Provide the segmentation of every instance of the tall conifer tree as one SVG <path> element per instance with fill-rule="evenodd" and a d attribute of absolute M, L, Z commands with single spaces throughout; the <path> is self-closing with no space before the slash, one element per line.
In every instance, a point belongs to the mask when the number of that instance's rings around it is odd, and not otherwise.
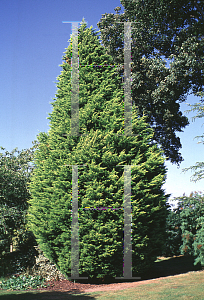
<path fill-rule="evenodd" d="M 36 237 L 37 241 L 45 255 L 56 264 L 64 274 L 71 276 L 71 221 L 72 199 L 72 169 L 71 165 L 78 165 L 78 175 L 79 271 L 80 275 L 92 277 L 117 276 L 123 276 L 123 210 L 118 208 L 123 207 L 124 193 L 124 166 L 117 165 L 133 165 L 131 169 L 132 240 L 132 259 L 133 275 L 137 275 L 150 265 L 161 252 L 161 248 L 164 242 L 166 214 L 167 208 L 166 197 L 162 188 L 165 178 L 166 171 L 161 150 L 152 142 L 153 132 L 145 121 L 145 116 L 139 118 L 135 107 L 132 112 L 132 129 L 134 136 L 124 136 L 124 111 L 123 104 L 124 92 L 120 87 L 120 79 L 113 67 L 107 67 L 114 64 L 112 58 L 100 43 L 97 33 L 92 28 L 87 28 L 86 24 L 82 24 L 79 30 L 78 40 L 79 62 L 79 136 L 71 136 L 71 70 L 72 42 L 68 47 L 63 58 L 62 71 L 58 78 L 56 98 L 52 104 L 53 110 L 50 116 L 50 130 L 46 133 L 40 133 L 38 137 L 39 144 L 35 154 L 35 168 L 30 187 L 32 198 L 29 202 L 30 206 L 28 217 L 30 227 Z M 95 209 L 83 210 L 87 207 L 92 208 L 113 207 L 119 210 L 99 210 Z M 98 65 L 94 67 L 89 65 Z"/>

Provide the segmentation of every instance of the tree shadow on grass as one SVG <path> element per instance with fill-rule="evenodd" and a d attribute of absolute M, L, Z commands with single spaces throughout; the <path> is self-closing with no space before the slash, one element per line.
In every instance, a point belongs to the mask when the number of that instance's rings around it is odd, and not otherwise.
<path fill-rule="evenodd" d="M 133 277 L 141 277 L 141 279 L 135 281 L 141 281 L 151 279 L 176 275 L 186 273 L 192 271 L 197 271 L 202 270 L 202 269 L 201 265 L 194 266 L 194 258 L 190 256 L 186 256 L 180 255 L 181 256 L 171 257 L 167 258 L 163 257 L 157 260 L 149 270 L 143 273 L 139 274 L 133 274 Z M 106 278 L 102 282 L 101 279 L 96 280 L 98 279 L 93 280 L 89 279 L 89 281 L 84 280 L 83 283 L 94 283 L 95 285 L 105 283 L 132 282 L 136 280 L 127 279 L 125 280 L 122 279 Z"/>
<path fill-rule="evenodd" d="M 158 259 L 158 261 L 154 263 L 152 268 L 143 274 L 141 275 L 142 279 L 142 280 L 146 280 L 151 279 L 162 277 L 172 276 L 185 273 L 192 271 L 197 271 L 202 270 L 201 264 L 196 266 L 194 264 L 194 258 L 190 256 L 176 256 L 178 257 L 173 257 L 166 259 L 164 258 Z"/>
<path fill-rule="evenodd" d="M 106 279 L 102 282 L 100 279 L 96 280 L 83 281 L 83 283 L 93 283 L 97 285 L 98 284 L 107 283 L 105 284 L 127 282 L 140 281 L 164 277 L 177 275 L 190 272 L 191 271 L 198 271 L 202 270 L 201 264 L 200 266 L 199 263 L 196 267 L 194 264 L 194 258 L 190 256 L 186 256 L 180 255 L 180 256 L 165 258 L 164 257 L 157 260 L 149 270 L 143 273 L 139 274 L 133 274 L 133 277 L 140 277 L 142 278 L 138 280 L 130 279 L 122 279 L 108 278 Z"/>
<path fill-rule="evenodd" d="M 18 294 L 13 294 L 15 293 L 10 294 L 6 294 L 11 292 L 5 292 L 5 294 L 0 294 L 0 299 L 3 300 L 69 300 L 67 299 L 76 300 L 91 300 L 95 299 L 95 296 L 84 295 L 84 294 L 78 295 L 83 292 L 79 291 L 75 291 L 73 294 L 73 291 L 62 292 L 60 291 L 52 291 L 48 292 L 46 291 L 24 292 L 20 292 L 19 290 Z M 74 294 L 77 293 L 77 295 Z"/>

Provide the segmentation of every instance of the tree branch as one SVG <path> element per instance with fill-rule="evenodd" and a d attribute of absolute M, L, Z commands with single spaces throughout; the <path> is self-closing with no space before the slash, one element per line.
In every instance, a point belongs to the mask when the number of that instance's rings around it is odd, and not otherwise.
<path fill-rule="evenodd" d="M 194 0 L 194 3 L 198 11 L 199 11 L 203 18 L 204 18 L 204 13 L 200 7 L 199 6 L 196 0 Z"/>

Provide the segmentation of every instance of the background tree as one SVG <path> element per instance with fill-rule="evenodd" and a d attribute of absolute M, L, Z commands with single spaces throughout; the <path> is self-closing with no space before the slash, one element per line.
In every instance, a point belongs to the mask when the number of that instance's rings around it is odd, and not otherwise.
<path fill-rule="evenodd" d="M 204 195 L 200 192 L 192 192 L 189 197 L 184 194 L 183 197 L 173 198 L 178 201 L 178 206 L 173 211 L 169 210 L 166 225 L 166 232 L 167 236 L 166 241 L 166 245 L 162 254 L 166 256 L 183 255 L 191 255 L 194 259 L 194 265 L 200 264 L 198 265 L 204 266 Z"/>
<path fill-rule="evenodd" d="M 178 209 L 180 212 L 181 227 L 182 237 L 182 244 L 180 248 L 182 254 L 194 256 L 195 260 L 194 264 L 200 264 L 204 267 L 204 195 L 201 193 L 195 192 L 191 193 L 189 197 L 185 196 L 178 198 L 179 202 L 178 205 Z"/>
<path fill-rule="evenodd" d="M 166 0 L 120 0 L 124 8 L 124 13 L 120 13 L 121 7 L 116 8 L 116 14 L 103 14 L 98 26 L 101 32 L 101 37 L 103 45 L 108 49 L 108 53 L 113 57 L 114 64 L 123 65 L 124 61 L 123 49 L 124 47 L 124 26 L 122 22 L 131 21 L 132 22 L 132 94 L 133 102 L 138 108 L 140 116 L 144 112 L 148 116 L 147 121 L 154 130 L 154 138 L 161 146 L 167 158 L 173 163 L 179 164 L 183 160 L 180 151 L 181 145 L 179 137 L 176 136 L 176 132 L 182 131 L 185 126 L 189 124 L 187 117 L 183 116 L 180 110 L 180 103 L 186 100 L 187 95 L 191 93 L 195 95 L 203 91 L 204 75 L 204 37 L 203 33 L 204 25 L 204 2 L 195 0 L 183 0 L 179 1 L 175 0 L 170 1 Z M 123 70 L 122 66 L 118 68 L 118 73 L 122 76 Z"/>
<path fill-rule="evenodd" d="M 31 163 L 35 146 L 30 149 L 19 151 L 15 149 L 10 153 L 2 147 L 1 148 L 4 152 L 0 153 L 0 258 L 1 264 L 0 273 L 4 273 L 4 271 L 9 269 L 9 258 L 14 254 L 6 255 L 10 251 L 17 250 L 22 254 L 17 255 L 22 258 L 24 266 L 32 257 L 23 257 L 23 253 L 30 252 L 26 254 L 31 256 L 34 255 L 34 251 L 32 247 L 35 243 L 34 235 L 26 229 L 26 216 L 28 205 L 28 200 L 30 197 L 30 193 L 28 189 L 28 184 L 33 168 Z M 18 269 L 17 267 L 18 263 L 17 262 L 12 262 L 14 268 Z"/>
<path fill-rule="evenodd" d="M 176 208 L 172 210 L 170 208 L 168 211 L 168 215 L 166 221 L 166 238 L 165 247 L 162 255 L 166 257 L 172 256 L 176 256 L 181 254 L 180 248 L 182 244 L 182 237 L 181 224 L 180 211 Z"/>
<path fill-rule="evenodd" d="M 79 214 L 79 274 L 91 277 L 122 276 L 123 269 L 123 211 L 118 208 L 123 207 L 124 189 L 124 167 L 116 165 L 134 165 L 131 170 L 132 184 L 132 221 L 133 275 L 140 273 L 150 266 L 161 253 L 165 236 L 165 223 L 167 210 L 166 197 L 162 188 L 165 178 L 166 171 L 161 151 L 153 141 L 153 132 L 146 122 L 144 116 L 138 117 L 135 107 L 132 113 L 132 124 L 134 136 L 123 136 L 123 91 L 120 87 L 120 78 L 113 68 L 102 65 L 112 65 L 113 61 L 99 41 L 97 34 L 92 28 L 88 28 L 83 23 L 79 29 L 78 43 L 79 55 L 79 130 L 80 136 L 71 136 L 71 66 L 66 62 L 71 60 L 72 50 L 72 42 L 68 47 L 63 58 L 62 70 L 58 80 L 56 97 L 52 104 L 53 110 L 50 116 L 50 128 L 48 133 L 40 133 L 38 137 L 38 147 L 35 153 L 34 162 L 35 167 L 30 185 L 31 195 L 28 217 L 29 227 L 35 235 L 37 241 L 41 249 L 48 258 L 55 263 L 62 273 L 70 276 L 71 268 L 71 233 L 72 169 L 69 165 L 88 165 L 78 168 Z M 113 207 L 118 209 L 103 211 L 93 209 L 99 207 Z M 85 207 L 93 208 L 85 211 Z M 89 65 L 97 65 L 101 67 L 94 67 Z"/>

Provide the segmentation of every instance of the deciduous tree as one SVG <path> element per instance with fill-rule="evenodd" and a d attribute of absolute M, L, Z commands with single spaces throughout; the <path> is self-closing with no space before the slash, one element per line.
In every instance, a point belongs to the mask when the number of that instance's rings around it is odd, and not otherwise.
<path fill-rule="evenodd" d="M 147 121 L 154 130 L 154 138 L 161 146 L 167 158 L 173 163 L 179 164 L 183 160 L 179 150 L 181 147 L 180 138 L 176 136 L 176 132 L 182 131 L 189 123 L 187 117 L 182 115 L 180 108 L 180 103 L 186 100 L 187 94 L 192 93 L 195 95 L 203 91 L 204 77 L 204 2 L 196 0 L 183 0 L 179 1 L 175 0 L 120 0 L 124 8 L 124 12 L 119 14 L 121 7 L 116 8 L 116 14 L 103 14 L 98 26 L 101 32 L 102 44 L 108 49 L 108 53 L 113 57 L 114 64 L 123 66 L 124 62 L 124 26 L 123 22 L 131 22 L 132 32 L 132 91 L 133 105 L 137 106 L 139 111 L 139 115 L 147 114 Z M 123 76 L 123 67 L 118 67 L 118 73 Z"/>
<path fill-rule="evenodd" d="M 4 254 L 10 251 L 13 251 L 13 244 L 15 238 L 16 240 L 15 250 L 19 250 L 21 252 L 31 251 L 29 256 L 32 256 L 32 246 L 36 243 L 33 234 L 26 229 L 26 216 L 30 194 L 28 187 L 28 183 L 33 169 L 32 162 L 35 145 L 32 148 L 20 151 L 17 150 L 17 148 L 10 152 L 6 151 L 5 148 L 1 147 L 2 153 L 0 153 L 0 257 L 1 263 L 0 274 L 5 271 L 2 269 L 3 263 L 10 264 L 6 260 Z M 25 256 L 23 259 L 25 264 Z"/>

